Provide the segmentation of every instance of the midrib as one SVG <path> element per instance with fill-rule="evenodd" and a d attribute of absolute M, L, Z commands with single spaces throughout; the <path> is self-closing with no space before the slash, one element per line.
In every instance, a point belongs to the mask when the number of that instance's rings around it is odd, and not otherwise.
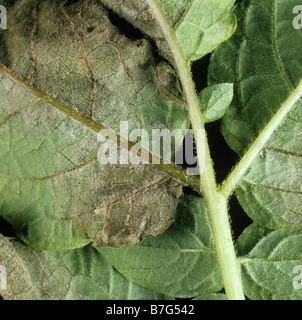
<path fill-rule="evenodd" d="M 87 117 L 81 113 L 59 100 L 47 93 L 39 89 L 34 87 L 25 81 L 14 74 L 4 66 L 0 63 L 0 73 L 7 77 L 25 89 L 30 91 L 34 94 L 39 98 L 56 109 L 61 111 L 90 129 L 98 134 L 102 130 L 108 129 L 99 123 Z M 189 186 L 198 191 L 200 188 L 200 184 L 199 180 L 197 176 L 188 175 L 185 171 L 178 167 L 172 164 L 163 164 L 162 159 L 159 159 L 159 164 L 152 163 L 152 157 L 154 160 L 154 156 L 150 152 L 144 159 L 164 173 L 183 183 L 184 185 Z M 129 141 L 125 142 L 123 138 L 116 133 L 117 140 L 118 146 L 124 141 L 123 145 L 128 144 L 128 150 L 130 151 L 135 144 Z"/>

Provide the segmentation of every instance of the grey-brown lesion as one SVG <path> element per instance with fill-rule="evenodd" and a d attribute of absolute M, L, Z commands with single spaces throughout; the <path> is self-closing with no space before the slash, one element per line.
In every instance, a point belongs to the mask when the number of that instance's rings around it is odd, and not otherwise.
<path fill-rule="evenodd" d="M 96 133 L 104 127 L 119 131 L 119 123 L 123 120 L 129 121 L 129 130 L 144 127 L 148 129 L 155 127 L 172 129 L 179 124 L 185 129 L 188 124 L 184 105 L 172 99 L 169 88 L 165 91 L 163 87 L 172 85 L 169 81 L 159 81 L 160 73 L 156 73 L 156 61 L 152 53 L 152 48 L 148 40 L 131 41 L 122 35 L 110 22 L 107 9 L 96 1 L 80 1 L 73 5 L 64 5 L 59 9 L 54 1 L 30 1 L 11 9 L 12 27 L 7 30 L 5 44 L 8 49 L 9 63 L 0 51 L 1 94 L 4 111 L 0 121 L 5 122 L 4 141 L 13 141 L 8 151 L 0 150 L 0 171 L 7 181 L 0 194 L 7 200 L 1 204 L 1 212 L 14 226 L 19 236 L 30 245 L 40 249 L 68 249 L 82 246 L 92 241 L 98 246 L 119 246 L 137 243 L 147 237 L 154 236 L 166 230 L 174 219 L 178 202 L 183 185 L 152 165 L 131 166 L 115 165 L 103 166 L 95 159 L 99 146 Z M 91 75 L 84 59 L 89 64 L 95 80 L 93 100 L 91 99 L 92 91 Z M 178 116 L 175 123 L 171 120 L 174 110 Z M 143 119 L 139 119 L 137 108 L 141 108 Z M 15 164 L 16 169 L 13 175 L 11 171 Z M 90 107 L 93 101 L 93 116 Z"/>
<path fill-rule="evenodd" d="M 36 3 L 32 11 L 33 19 L 33 25 L 30 40 L 31 44 L 32 56 L 31 58 L 32 62 L 32 66 L 28 80 L 28 83 L 32 84 L 32 83 L 36 69 L 37 64 L 37 60 L 35 46 L 35 39 L 38 27 L 38 21 L 39 23 L 38 14 L 38 7 L 39 3 L 37 0 Z"/>
<path fill-rule="evenodd" d="M 89 118 L 93 119 L 94 110 L 95 80 L 94 74 L 89 62 L 89 58 L 88 58 L 84 47 L 82 43 L 81 38 L 77 30 L 76 29 L 75 24 L 72 17 L 68 14 L 63 5 L 59 8 L 64 14 L 69 21 L 76 41 L 78 45 L 83 56 L 84 62 L 89 73 L 90 80 L 91 84 L 91 97 L 89 105 Z M 81 9 L 76 15 L 77 17 L 81 15 L 82 11 Z"/>
<path fill-rule="evenodd" d="M 156 125 L 159 129 L 169 126 L 163 115 L 171 110 L 183 108 L 184 123 L 186 116 L 184 102 L 177 87 L 177 82 L 167 81 L 167 74 L 156 68 L 157 62 L 153 55 L 153 48 L 149 41 L 145 39 L 131 41 L 121 34 L 119 30 L 113 26 L 108 16 L 108 10 L 98 2 L 92 0 L 78 2 L 71 5 L 63 3 L 58 6 L 50 1 L 34 1 L 12 11 L 11 27 L 6 35 L 6 42 L 10 63 L 6 66 L 14 73 L 30 84 L 68 105 L 83 115 L 118 132 L 120 120 L 128 120 L 131 128 L 146 128 Z M 157 109 L 153 111 L 155 119 L 150 118 L 149 105 Z M 4 60 L 0 52 L 0 63 Z M 150 10 L 146 8 L 141 12 Z"/>
<path fill-rule="evenodd" d="M 147 238 L 163 233 L 175 219 L 175 215 L 166 214 L 176 205 L 181 194 L 181 185 L 167 176 L 157 181 L 119 199 L 100 208 L 96 209 L 95 213 L 101 216 L 102 226 L 94 237 L 94 242 L 97 247 L 102 247 L 106 246 L 113 247 L 120 247 L 126 245 L 134 245 Z M 121 214 L 123 212 L 126 214 Z"/>

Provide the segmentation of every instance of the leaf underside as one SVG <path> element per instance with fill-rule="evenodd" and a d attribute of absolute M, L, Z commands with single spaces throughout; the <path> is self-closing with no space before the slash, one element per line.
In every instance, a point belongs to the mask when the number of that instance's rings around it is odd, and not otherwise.
<path fill-rule="evenodd" d="M 302 294 L 301 289 L 295 288 L 295 281 L 299 281 L 294 272 L 294 267 L 302 265 L 302 256 L 301 252 L 302 238 L 302 233 L 298 230 L 271 230 L 260 227 L 254 223 L 247 228 L 239 238 L 237 242 L 238 254 L 242 256 L 241 261 L 242 266 L 241 269 L 245 293 L 248 298 L 254 300 L 302 300 Z"/>
<path fill-rule="evenodd" d="M 290 0 L 279 0 L 253 1 L 244 1 L 239 5 L 235 12 L 238 18 L 238 29 L 233 37 L 218 48 L 212 58 L 209 74 L 209 83 L 233 82 L 235 95 L 232 104 L 223 119 L 222 132 L 230 147 L 242 155 L 245 151 L 280 107 L 300 81 L 302 77 L 302 35 L 300 31 L 293 28 L 292 23 L 293 16 L 292 11 L 297 2 Z M 243 208 L 254 221 L 265 227 L 280 229 L 293 229 L 302 227 L 301 205 L 302 201 L 302 123 L 301 102 L 299 101 L 277 129 L 245 175 L 236 191 L 237 196 Z"/>
<path fill-rule="evenodd" d="M 139 285 L 167 295 L 184 298 L 193 297 L 197 295 L 214 293 L 222 289 L 223 286 L 214 245 L 214 241 L 203 199 L 192 196 L 184 196 L 179 204 L 177 218 L 173 225 L 162 235 L 149 239 L 147 239 L 137 246 L 128 246 L 117 249 L 110 249 L 102 248 L 98 249 L 105 258 L 120 272 L 127 278 Z"/>
<path fill-rule="evenodd" d="M 199 94 L 199 100 L 205 123 L 216 121 L 222 118 L 230 104 L 232 100 L 233 96 L 233 84 L 229 83 L 222 83 L 217 85 L 209 86 L 202 90 Z"/>
<path fill-rule="evenodd" d="M 231 0 L 219 1 L 221 0 L 158 0 L 169 22 L 174 28 L 175 32 L 183 51 L 185 58 L 189 61 L 197 60 L 211 52 L 221 43 L 231 37 L 236 27 L 236 18 L 231 11 L 235 1 Z M 153 39 L 159 49 L 161 54 L 173 64 L 173 58 L 163 34 L 150 9 L 146 1 L 142 0 L 101 0 L 104 4 L 131 23 L 145 34 Z"/>
<path fill-rule="evenodd" d="M 181 129 L 184 135 L 189 125 L 185 107 L 173 69 L 173 58 L 145 0 L 88 0 L 62 4 L 52 1 L 5 1 L 10 16 L 8 29 L 0 33 L 0 215 L 10 222 L 17 234 L 28 246 L 18 240 L 0 236 L 0 265 L 6 268 L 8 289 L 0 290 L 3 299 L 53 299 L 57 300 L 88 299 L 164 299 L 173 297 L 203 300 L 224 300 L 223 287 L 211 229 L 205 205 L 201 198 L 186 196 L 181 199 L 182 184 L 150 165 L 101 165 L 96 158 L 100 145 L 96 134 L 105 127 L 119 133 L 120 121 L 128 121 L 129 129 Z M 174 0 L 159 0 L 176 32 L 188 61 L 198 59 L 232 35 L 236 22 L 232 13 L 236 13 L 239 27 L 231 39 L 217 48 L 213 54 L 209 70 L 209 88 L 201 95 L 202 107 L 209 107 L 209 121 L 220 119 L 223 113 L 222 132 L 231 149 L 242 155 L 302 79 L 302 33 L 292 27 L 294 0 L 244 0 L 231 12 L 234 1 Z M 301 227 L 302 181 L 301 101 L 300 100 L 279 127 L 246 173 L 236 191 L 240 204 L 255 222 L 245 230 L 236 242 L 245 294 L 249 299 L 302 299 L 301 290 L 295 289 L 294 267 L 302 265 L 301 247 L 302 243 Z M 146 39 L 131 42 L 110 21 L 107 7 L 124 17 L 154 41 L 165 61 L 154 55 L 153 43 Z M 206 12 L 211 6 L 217 10 L 202 17 L 196 8 Z M 231 106 L 227 108 L 231 99 L 230 83 L 234 83 L 234 96 Z M 217 87 L 226 85 L 225 89 L 215 94 Z M 176 149 L 182 144 L 182 137 L 176 143 Z"/>
<path fill-rule="evenodd" d="M 180 20 L 175 27 L 176 35 L 182 47 L 185 58 L 189 61 L 194 61 L 199 59 L 211 52 L 221 43 L 230 38 L 234 32 L 236 27 L 236 17 L 231 11 L 235 1 L 233 0 L 226 0 L 222 1 L 218 0 L 193 0 L 190 4 Z"/>
<path fill-rule="evenodd" d="M 6 289 L 0 289 L 0 295 L 6 300 L 137 300 L 164 299 L 164 296 L 138 286 L 128 280 L 121 275 L 93 248 L 89 246 L 84 248 L 70 251 L 56 252 L 39 251 L 32 249 L 16 240 L 8 240 L 0 235 L 0 264 L 6 268 Z"/>
<path fill-rule="evenodd" d="M 20 238 L 32 247 L 50 250 L 79 248 L 91 242 L 96 246 L 120 246 L 138 243 L 145 238 L 162 233 L 174 220 L 178 200 L 183 186 L 151 165 L 101 165 L 97 160 L 97 154 L 100 147 L 96 133 L 103 128 L 109 128 L 127 139 L 129 134 L 120 133 L 120 121 L 128 121 L 129 132 L 134 129 L 145 129 L 150 133 L 153 128 L 180 129 L 185 132 L 189 125 L 185 108 L 171 83 L 166 87 L 164 68 L 158 69 L 150 44 L 147 40 L 129 41 L 110 22 L 107 9 L 96 1 L 83 1 L 63 6 L 51 1 L 25 1 L 8 8 L 9 20 L 8 29 L 0 32 L 1 51 L 0 56 L 1 71 L 0 76 L 0 213 L 13 227 Z M 179 139 L 176 143 L 176 149 L 183 142 Z"/>

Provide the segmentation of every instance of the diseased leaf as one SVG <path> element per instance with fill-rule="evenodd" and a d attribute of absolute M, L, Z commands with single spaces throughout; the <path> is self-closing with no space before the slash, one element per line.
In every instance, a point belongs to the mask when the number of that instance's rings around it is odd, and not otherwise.
<path fill-rule="evenodd" d="M 8 8 L 8 29 L 0 31 L 0 90 L 0 213 L 13 227 L 19 237 L 32 247 L 50 250 L 79 248 L 91 242 L 98 246 L 119 246 L 138 243 L 143 239 L 163 232 L 174 220 L 178 199 L 181 194 L 181 184 L 150 165 L 102 165 L 96 160 L 100 144 L 96 134 L 105 127 L 114 130 L 127 139 L 128 133 L 120 132 L 120 121 L 128 121 L 129 132 L 134 129 L 145 129 L 150 133 L 153 128 L 182 129 L 184 133 L 189 124 L 184 104 L 170 100 L 174 88 L 165 88 L 162 81 L 159 89 L 159 75 L 149 42 L 145 40 L 131 42 L 119 33 L 109 20 L 107 11 L 98 1 L 84 1 L 64 5 L 51 1 L 19 1 L 13 6 Z M 182 143 L 182 139 L 177 139 L 176 147 Z"/>
<path fill-rule="evenodd" d="M 230 12 L 233 6 L 235 1 L 231 0 L 219 1 L 221 0 L 160 0 L 159 2 L 170 23 L 175 29 L 176 34 L 182 47 L 185 56 L 188 61 L 194 61 L 213 51 L 219 44 L 228 39 L 233 34 L 236 27 L 236 17 Z M 173 58 L 159 25 L 155 20 L 147 2 L 142 0 L 101 0 L 107 6 L 123 17 L 150 37 L 154 39 L 162 55 L 173 63 Z"/>
<path fill-rule="evenodd" d="M 214 247 L 214 243 L 204 203 L 202 199 L 191 196 L 187 196 L 182 199 L 178 208 L 178 214 L 176 222 L 162 235 L 144 241 L 140 244 L 133 247 L 128 246 L 120 249 L 114 249 L 100 248 L 99 250 L 110 263 L 126 277 L 136 283 L 142 286 L 161 293 L 178 297 L 193 297 L 200 294 L 214 293 L 222 289 L 221 277 Z"/>
<path fill-rule="evenodd" d="M 151 10 L 148 4 L 145 0 L 102 0 L 100 1 L 119 15 L 129 21 L 133 25 L 141 30 L 145 34 L 153 39 L 164 57 L 173 62 L 173 58 L 168 45 L 164 37 L 160 27 L 154 18 Z M 195 0 L 159 0 L 160 3 L 171 25 L 174 26 L 181 17 L 190 2 Z"/>
<path fill-rule="evenodd" d="M 297 4 L 294 0 L 264 1 L 243 1 L 236 11 L 239 27 L 232 39 L 221 45 L 215 52 L 211 61 L 209 83 L 233 82 L 235 95 L 231 106 L 227 111 L 223 119 L 222 132 L 229 145 L 238 153 L 243 154 L 246 149 L 268 122 L 302 79 L 302 61 L 301 57 L 302 43 L 302 35 L 300 31 L 294 29 L 292 23 L 293 18 L 292 9 Z M 237 196 L 241 204 L 250 217 L 259 224 L 271 228 L 284 229 L 301 228 L 302 224 L 301 210 L 302 198 L 302 152 L 301 99 L 291 111 L 271 137 L 265 148 L 253 163 L 251 167 L 244 177 L 236 191 Z"/>
<path fill-rule="evenodd" d="M 302 241 L 302 235 L 301 230 L 271 230 L 260 227 L 254 223 L 246 229 L 237 241 L 238 254 L 241 256 L 240 260 L 242 267 L 242 272 L 245 294 L 249 299 L 258 300 L 302 300 L 302 294 L 301 290 L 294 287 L 300 283 L 299 276 L 295 272 L 295 268 L 302 265 L 302 255 L 301 251 Z"/>
<path fill-rule="evenodd" d="M 199 93 L 199 98 L 201 107 L 203 114 L 204 120 L 207 124 L 207 122 L 212 122 L 221 119 L 225 113 L 231 102 L 233 97 L 233 84 L 229 83 L 223 83 L 221 84 L 209 86 L 204 89 Z"/>
<path fill-rule="evenodd" d="M 235 0 L 226 0 L 222 1 L 218 0 L 192 0 L 181 19 L 175 27 L 175 31 L 178 39 L 182 47 L 185 56 L 188 61 L 192 61 L 197 60 L 214 50 L 217 46 L 231 37 L 235 30 L 236 26 L 236 16 L 230 12 L 234 4 Z"/>
<path fill-rule="evenodd" d="M 96 250 L 89 246 L 84 248 L 70 251 L 54 252 L 40 251 L 32 249 L 16 240 L 8 240 L 0 234 L 0 265 L 6 269 L 6 289 L 0 289 L 0 295 L 6 300 L 107 300 L 147 300 L 164 299 L 164 296 L 138 286 L 129 281 L 116 271 Z"/>

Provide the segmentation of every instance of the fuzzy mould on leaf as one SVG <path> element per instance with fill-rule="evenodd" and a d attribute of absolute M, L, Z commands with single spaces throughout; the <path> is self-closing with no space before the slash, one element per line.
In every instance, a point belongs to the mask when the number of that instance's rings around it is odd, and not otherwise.
<path fill-rule="evenodd" d="M 97 153 L 100 146 L 96 134 L 105 127 L 118 132 L 120 121 L 128 121 L 130 130 L 140 128 L 149 131 L 154 128 L 172 130 L 176 128 L 185 131 L 189 125 L 185 105 L 170 97 L 174 89 L 164 86 L 165 81 L 159 81 L 162 71 L 158 72 L 150 43 L 146 40 L 130 41 L 119 32 L 110 22 L 107 9 L 97 1 L 82 1 L 75 4 L 60 5 L 51 1 L 21 1 L 8 8 L 9 20 L 8 30 L 0 31 L 1 50 L 0 55 L 0 93 L 1 97 L 0 114 L 0 189 L 1 193 L 0 206 L 1 215 L 11 224 L 19 237 L 32 247 L 50 250 L 79 248 L 91 242 L 96 246 L 119 246 L 138 243 L 145 238 L 162 233 L 174 220 L 177 203 L 182 191 L 182 184 L 150 165 L 127 166 L 119 165 L 101 165 L 97 160 Z"/>

